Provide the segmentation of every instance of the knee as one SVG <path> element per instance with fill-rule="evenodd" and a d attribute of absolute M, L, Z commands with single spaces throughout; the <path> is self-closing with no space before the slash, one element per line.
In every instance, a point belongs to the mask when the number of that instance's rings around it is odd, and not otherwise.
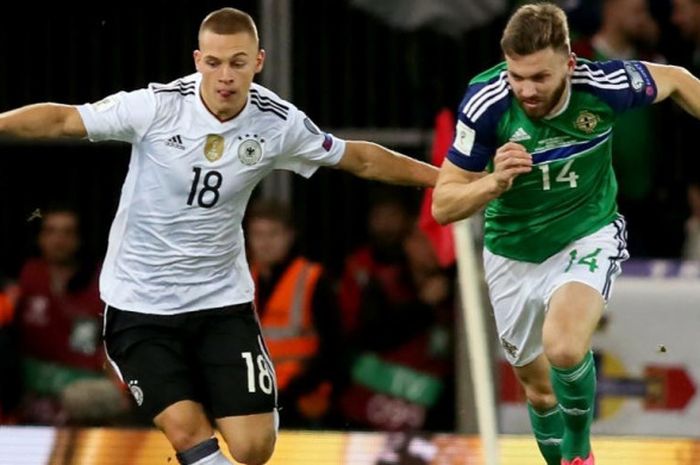
<path fill-rule="evenodd" d="M 545 353 L 551 365 L 560 368 L 570 368 L 575 366 L 581 362 L 589 349 L 586 347 L 578 347 L 574 344 L 563 344 L 553 344 L 549 347 L 545 347 Z"/>
<path fill-rule="evenodd" d="M 236 462 L 247 465 L 262 465 L 268 462 L 273 453 L 276 441 L 276 431 L 273 430 L 266 433 L 248 437 L 243 440 L 239 440 L 232 444 L 229 444 L 229 452 Z"/>
<path fill-rule="evenodd" d="M 204 415 L 197 415 L 178 413 L 174 413 L 165 411 L 158 416 L 155 421 L 156 426 L 164 433 L 176 451 L 186 451 L 206 440 L 213 435 L 213 429 Z"/>

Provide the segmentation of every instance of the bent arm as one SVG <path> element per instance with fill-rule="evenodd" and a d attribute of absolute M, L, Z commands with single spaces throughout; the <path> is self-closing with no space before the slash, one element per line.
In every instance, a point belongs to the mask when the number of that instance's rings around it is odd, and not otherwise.
<path fill-rule="evenodd" d="M 431 187 L 435 185 L 439 171 L 435 166 L 414 159 L 374 143 L 359 141 L 347 141 L 345 151 L 340 161 L 335 167 L 349 172 L 362 178 L 395 184 Z"/>
<path fill-rule="evenodd" d="M 443 225 L 469 217 L 482 208 L 490 201 L 498 197 L 504 191 L 499 186 L 493 175 L 485 172 L 471 172 L 460 168 L 446 159 L 440 171 L 436 187 L 433 192 L 432 205 L 432 213 L 436 221 Z"/>
<path fill-rule="evenodd" d="M 670 97 L 687 112 L 696 118 L 700 118 L 700 81 L 683 67 L 657 64 L 644 62 L 648 69 L 657 86 L 657 96 L 654 103 L 662 101 Z"/>
<path fill-rule="evenodd" d="M 0 114 L 0 136 L 25 139 L 49 139 L 66 137 L 71 138 L 83 138 L 87 136 L 87 131 L 78 110 L 75 106 L 51 103 L 43 103 L 26 106 Z"/>

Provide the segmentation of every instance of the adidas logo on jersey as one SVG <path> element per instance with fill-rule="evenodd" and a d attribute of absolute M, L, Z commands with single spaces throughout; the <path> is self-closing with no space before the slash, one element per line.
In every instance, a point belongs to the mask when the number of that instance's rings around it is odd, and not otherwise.
<path fill-rule="evenodd" d="M 185 146 L 183 145 L 182 140 L 180 135 L 176 135 L 169 138 L 166 142 L 166 146 L 173 147 L 181 150 L 185 150 Z"/>
<path fill-rule="evenodd" d="M 517 142 L 531 139 L 531 136 L 521 127 L 520 127 L 512 134 L 509 140 L 515 142 Z"/>

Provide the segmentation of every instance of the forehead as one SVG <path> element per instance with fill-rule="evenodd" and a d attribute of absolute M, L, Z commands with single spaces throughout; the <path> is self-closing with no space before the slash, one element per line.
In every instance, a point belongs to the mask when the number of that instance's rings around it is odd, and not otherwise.
<path fill-rule="evenodd" d="M 52 227 L 73 227 L 77 225 L 77 217 L 73 213 L 67 212 L 54 212 L 45 215 L 42 224 L 43 228 Z"/>
<path fill-rule="evenodd" d="M 525 77 L 544 72 L 553 72 L 559 70 L 562 66 L 566 64 L 567 57 L 561 52 L 557 52 L 550 47 L 528 55 L 506 55 L 505 58 L 508 71 L 519 75 Z"/>
<path fill-rule="evenodd" d="M 199 46 L 200 50 L 203 54 L 222 58 L 230 57 L 239 53 L 253 54 L 257 52 L 258 46 L 254 36 L 247 32 L 240 32 L 232 34 L 219 34 L 206 30 L 200 34 L 199 41 Z"/>

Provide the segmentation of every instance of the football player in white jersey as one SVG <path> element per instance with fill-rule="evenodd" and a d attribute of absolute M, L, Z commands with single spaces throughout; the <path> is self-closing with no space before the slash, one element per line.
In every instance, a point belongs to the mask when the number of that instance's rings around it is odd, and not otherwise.
<path fill-rule="evenodd" d="M 23 139 L 68 137 L 131 142 L 131 161 L 111 231 L 100 283 L 102 299 L 108 304 L 105 314 L 105 344 L 110 360 L 142 409 L 166 435 L 182 464 L 218 465 L 231 463 L 220 451 L 209 416 L 225 440 L 234 459 L 245 464 L 264 464 L 273 452 L 278 426 L 274 369 L 269 360 L 252 305 L 254 291 L 245 256 L 241 223 L 249 196 L 257 183 L 273 169 L 287 169 L 308 177 L 320 166 L 332 166 L 368 179 L 415 186 L 434 186 L 438 169 L 372 143 L 340 140 L 319 130 L 298 108 L 251 81 L 262 69 L 265 58 L 253 19 L 241 10 L 226 8 L 212 12 L 203 20 L 199 32 L 199 49 L 193 53 L 197 73 L 164 85 L 154 85 L 132 92 L 120 92 L 96 103 L 76 106 L 47 103 L 31 105 L 0 114 L 0 134 Z"/>

